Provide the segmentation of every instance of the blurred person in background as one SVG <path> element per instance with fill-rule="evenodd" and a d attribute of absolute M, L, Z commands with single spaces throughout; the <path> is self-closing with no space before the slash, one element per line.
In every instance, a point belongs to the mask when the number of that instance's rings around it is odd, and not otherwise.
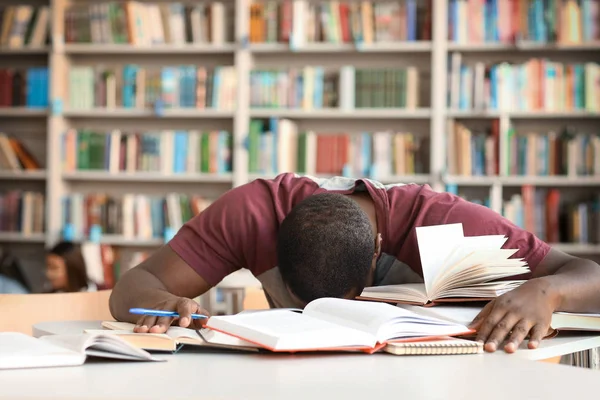
<path fill-rule="evenodd" d="M 46 276 L 51 286 L 51 292 L 66 292 L 97 291 L 97 286 L 87 278 L 86 263 L 82 253 L 80 247 L 71 242 L 65 241 L 61 241 L 50 250 L 46 257 Z"/>

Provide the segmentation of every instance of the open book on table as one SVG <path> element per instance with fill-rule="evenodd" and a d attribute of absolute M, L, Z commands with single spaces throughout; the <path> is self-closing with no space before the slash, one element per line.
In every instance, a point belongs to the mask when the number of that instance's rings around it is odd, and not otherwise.
<path fill-rule="evenodd" d="M 364 351 L 371 354 L 383 348 L 392 341 L 415 341 L 430 338 L 468 334 L 472 332 L 464 325 L 420 315 L 407 310 L 384 303 L 330 298 L 322 298 L 310 302 L 302 312 L 275 309 L 253 313 L 244 313 L 228 316 L 212 316 L 207 322 L 207 328 L 239 338 L 275 352 L 286 352 L 340 350 Z"/>
<path fill-rule="evenodd" d="M 44 336 L 38 339 L 21 333 L 11 332 L 2 332 L 0 336 L 0 369 L 72 366 L 82 365 L 88 357 L 96 357 L 120 360 L 135 361 L 160 361 L 147 352 L 131 345 L 117 337 L 111 335 L 93 334 L 59 335 Z"/>
<path fill-rule="evenodd" d="M 200 335 L 193 329 L 172 326 L 164 334 L 150 333 L 137 333 L 133 332 L 134 324 L 125 322 L 105 321 L 101 325 L 106 329 L 100 330 L 86 330 L 87 333 L 97 333 L 99 332 L 116 336 L 133 346 L 150 351 L 158 351 L 175 352 L 185 345 L 246 351 L 257 351 L 260 349 L 256 345 L 238 338 L 208 329 L 204 328 L 199 330 Z"/>
<path fill-rule="evenodd" d="M 493 235 L 464 237 L 462 224 L 449 224 L 416 228 L 418 246 L 422 267 L 424 283 L 390 285 L 365 288 L 358 299 L 425 305 L 430 305 L 441 302 L 490 300 L 512 290 L 522 284 L 523 280 L 498 280 L 529 273 L 530 271 L 523 259 L 511 258 L 519 249 L 501 249 L 507 239 L 504 235 Z"/>

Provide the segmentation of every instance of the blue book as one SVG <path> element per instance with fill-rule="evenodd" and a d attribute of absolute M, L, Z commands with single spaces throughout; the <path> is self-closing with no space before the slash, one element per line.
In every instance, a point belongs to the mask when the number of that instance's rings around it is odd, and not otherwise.
<path fill-rule="evenodd" d="M 123 108 L 131 108 L 135 107 L 135 92 L 136 78 L 138 71 L 137 66 L 130 64 L 126 64 L 123 69 L 123 83 L 122 88 Z"/>
<path fill-rule="evenodd" d="M 372 142 L 371 139 L 371 135 L 368 133 L 361 133 L 361 140 L 361 172 L 362 176 L 366 177 L 370 176 L 370 167 L 372 163 L 371 157 L 372 153 L 371 146 Z"/>
<path fill-rule="evenodd" d="M 278 140 L 278 118 L 270 118 L 269 123 L 269 130 L 272 134 L 272 155 L 271 153 L 272 172 L 279 173 L 278 168 L 278 156 L 277 152 Z M 280 171 L 283 172 L 285 171 Z"/>
<path fill-rule="evenodd" d="M 318 108 L 319 109 L 323 108 L 324 86 L 324 71 L 323 67 L 314 67 L 314 85 L 313 100 L 313 104 L 314 108 Z"/>
<path fill-rule="evenodd" d="M 221 81 L 221 68 L 217 66 L 214 70 L 213 77 L 213 86 L 212 97 L 211 101 L 214 108 L 219 108 L 219 96 Z"/>
<path fill-rule="evenodd" d="M 451 30 L 450 33 L 451 41 L 458 41 L 458 25 L 460 21 L 458 19 L 458 0 L 449 0 L 449 22 Z"/>
<path fill-rule="evenodd" d="M 175 131 L 174 146 L 173 171 L 175 173 L 186 173 L 186 164 L 188 149 L 188 136 L 187 132 L 183 131 Z"/>
<path fill-rule="evenodd" d="M 547 37 L 546 21 L 544 17 L 544 9 L 543 0 L 534 0 L 535 14 L 535 20 L 534 22 L 536 30 L 536 41 L 541 42 L 545 42 Z"/>
<path fill-rule="evenodd" d="M 447 192 L 454 195 L 458 195 L 458 185 L 454 183 L 448 183 L 450 184 L 446 184 L 446 192 Z"/>
<path fill-rule="evenodd" d="M 417 29 L 417 8 L 415 0 L 406 0 L 407 26 L 407 41 L 417 41 L 416 27 Z"/>
<path fill-rule="evenodd" d="M 177 100 L 177 86 L 178 86 L 176 69 L 171 67 L 163 67 L 161 70 L 161 84 L 162 102 L 165 108 L 173 108 L 175 105 Z"/>
<path fill-rule="evenodd" d="M 225 131 L 219 131 L 218 137 L 217 148 L 217 173 L 223 173 L 228 172 L 228 167 L 227 169 L 229 155 L 228 142 L 228 133 Z"/>
<path fill-rule="evenodd" d="M 498 90 L 497 83 L 497 76 L 498 70 L 497 65 L 493 65 L 490 69 L 490 107 L 493 111 L 498 109 L 497 94 Z"/>

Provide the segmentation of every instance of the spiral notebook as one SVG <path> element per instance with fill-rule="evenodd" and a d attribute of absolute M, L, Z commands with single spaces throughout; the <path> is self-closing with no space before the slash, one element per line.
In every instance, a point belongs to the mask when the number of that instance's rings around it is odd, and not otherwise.
<path fill-rule="evenodd" d="M 432 340 L 428 340 L 413 342 L 390 342 L 384 347 L 383 351 L 396 355 L 448 355 L 471 354 L 483 353 L 483 344 L 475 341 L 448 337 L 447 339 Z"/>

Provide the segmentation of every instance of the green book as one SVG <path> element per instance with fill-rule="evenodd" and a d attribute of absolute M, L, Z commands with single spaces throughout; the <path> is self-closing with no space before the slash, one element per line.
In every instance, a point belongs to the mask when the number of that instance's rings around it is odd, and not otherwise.
<path fill-rule="evenodd" d="M 200 144 L 201 148 L 201 172 L 206 173 L 210 172 L 210 132 L 203 132 L 201 136 Z"/>
<path fill-rule="evenodd" d="M 79 131 L 77 137 L 77 146 L 78 150 L 77 159 L 77 170 L 89 170 L 90 159 L 89 142 L 89 137 L 90 133 L 87 131 Z"/>
<path fill-rule="evenodd" d="M 301 174 L 306 173 L 306 146 L 307 136 L 306 132 L 301 132 L 298 137 L 297 168 L 297 172 Z"/>
<path fill-rule="evenodd" d="M 248 138 L 248 149 L 249 153 L 248 157 L 249 161 L 249 172 L 254 173 L 259 172 L 258 170 L 259 164 L 258 160 L 259 156 L 260 136 L 263 130 L 263 122 L 260 120 L 251 120 Z"/>
<path fill-rule="evenodd" d="M 399 81 L 398 90 L 398 100 L 397 107 L 404 108 L 406 107 L 406 101 L 407 81 L 406 83 L 407 76 L 406 69 L 401 69 L 397 71 L 398 75 L 398 83 Z"/>

